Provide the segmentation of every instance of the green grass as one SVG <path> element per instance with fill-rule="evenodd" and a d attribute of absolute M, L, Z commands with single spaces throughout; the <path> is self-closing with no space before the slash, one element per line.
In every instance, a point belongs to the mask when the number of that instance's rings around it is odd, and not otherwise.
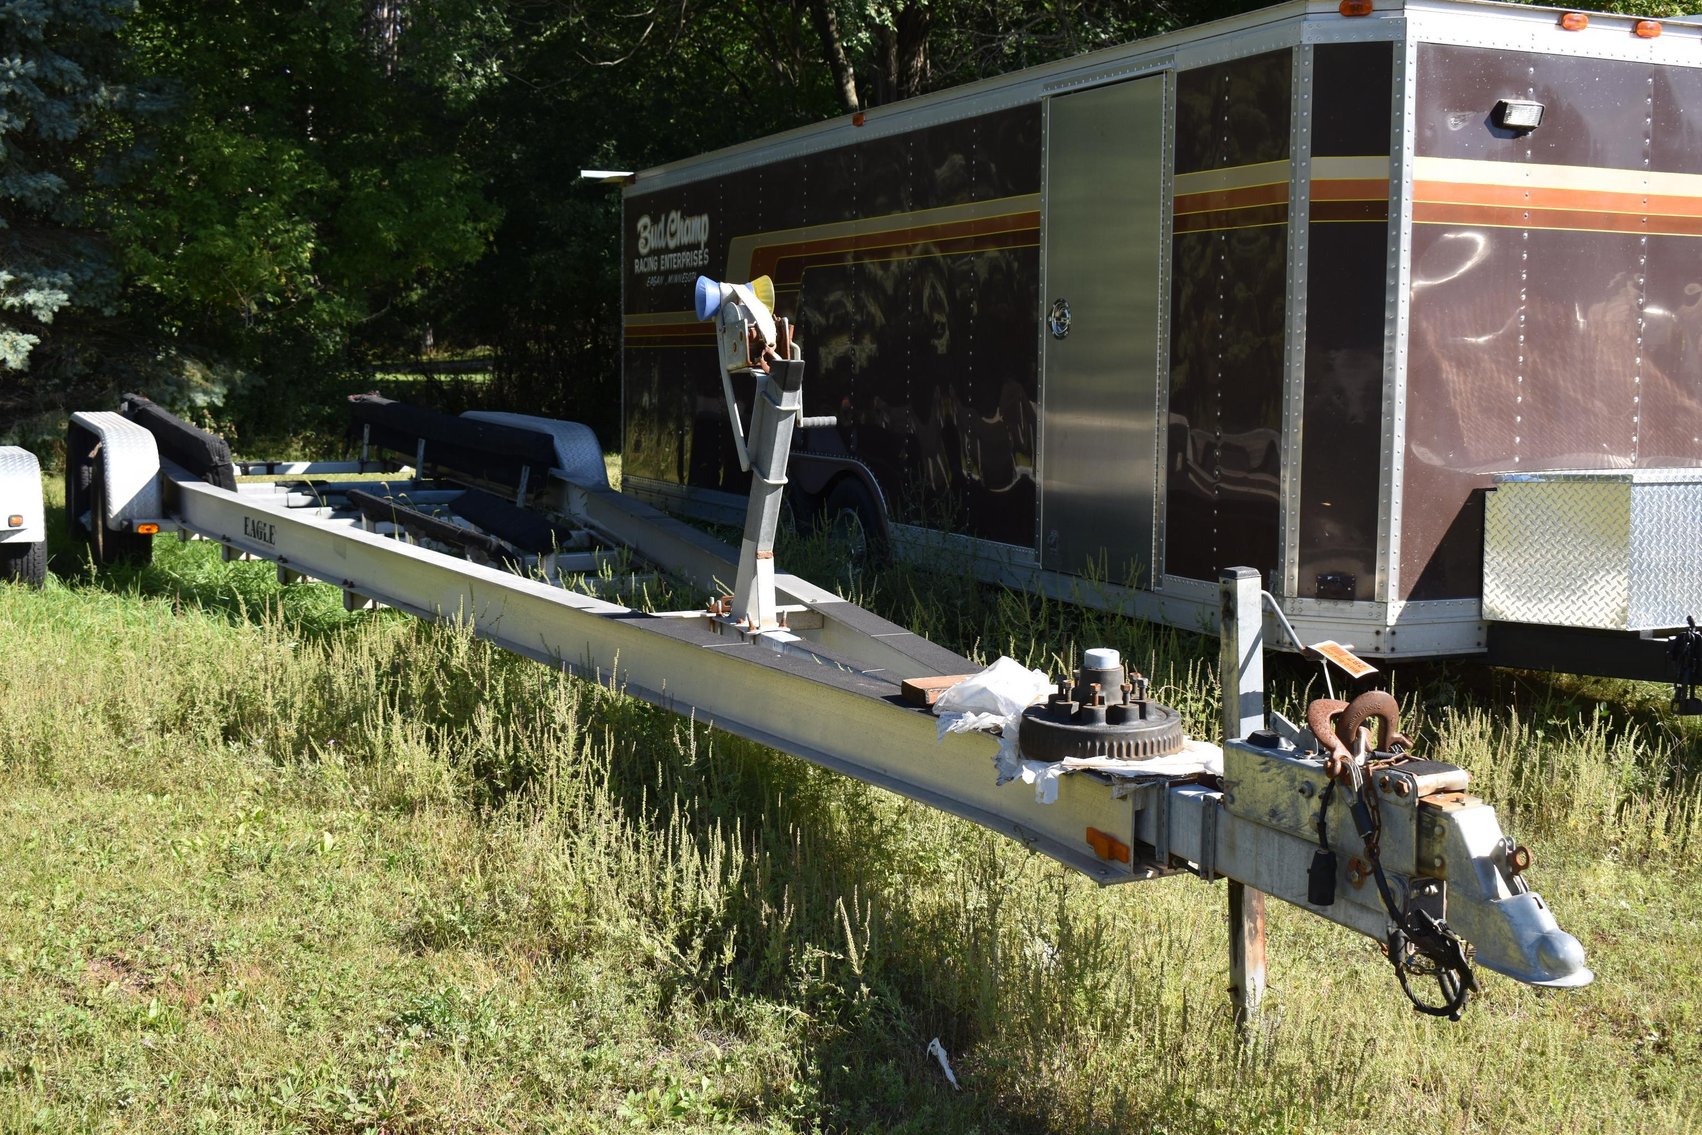
<path fill-rule="evenodd" d="M 1185 878 L 1103 891 L 997 836 L 489 648 L 462 633 L 384 612 L 347 614 L 329 587 L 276 588 L 269 564 L 222 564 L 209 546 L 164 543 L 152 569 L 94 579 L 60 546 L 46 592 L 0 588 L 0 1131 L 1072 1131 L 1095 1132 L 1682 1131 L 1698 1124 L 1702 1002 L 1697 736 L 1652 710 L 1644 693 L 1432 667 L 1396 676 L 1428 752 L 1469 766 L 1515 835 L 1536 850 L 1535 885 L 1590 952 L 1596 985 L 1552 994 L 1483 974 L 1484 993 L 1458 1025 L 1412 1014 L 1373 944 L 1274 902 L 1269 934 L 1272 993 L 1250 1046 L 1238 1046 L 1228 1015 L 1223 888 Z M 864 601 L 963 651 L 1041 662 L 1085 644 L 1122 646 L 1202 731 L 1216 712 L 1209 643 L 1069 606 L 967 585 L 947 572 L 902 568 L 853 583 Z M 1313 672 L 1277 666 L 1275 703 L 1295 716 Z M 965 1089 L 954 1093 L 923 1049 L 938 1035 Z M 806 576 L 831 569 L 808 545 L 782 556 Z"/>

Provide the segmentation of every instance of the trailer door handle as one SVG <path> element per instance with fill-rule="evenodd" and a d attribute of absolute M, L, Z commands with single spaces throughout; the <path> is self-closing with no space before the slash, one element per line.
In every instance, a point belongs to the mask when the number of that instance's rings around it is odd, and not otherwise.
<path fill-rule="evenodd" d="M 1048 319 L 1048 326 L 1053 338 L 1063 340 L 1069 333 L 1071 321 L 1071 314 L 1067 299 L 1060 297 L 1054 301 L 1051 307 Z"/>

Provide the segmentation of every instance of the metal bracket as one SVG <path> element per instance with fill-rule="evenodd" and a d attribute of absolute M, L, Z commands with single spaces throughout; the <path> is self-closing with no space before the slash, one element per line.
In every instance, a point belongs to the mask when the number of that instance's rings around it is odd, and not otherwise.
<path fill-rule="evenodd" d="M 1201 811 L 1200 817 L 1199 858 L 1196 872 L 1201 879 L 1207 882 L 1216 880 L 1216 854 L 1218 819 L 1222 809 L 1221 797 L 1205 805 Z"/>

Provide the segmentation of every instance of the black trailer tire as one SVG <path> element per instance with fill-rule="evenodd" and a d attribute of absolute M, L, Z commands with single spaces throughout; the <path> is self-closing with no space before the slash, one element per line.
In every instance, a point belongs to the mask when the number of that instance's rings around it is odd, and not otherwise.
<path fill-rule="evenodd" d="M 73 424 L 68 427 L 65 472 L 65 511 L 68 531 L 74 540 L 88 542 L 91 538 L 91 526 L 85 525 L 83 515 L 89 512 L 93 517 L 91 488 L 94 477 L 94 467 L 99 455 L 91 455 L 96 445 L 96 436 L 82 427 Z"/>
<path fill-rule="evenodd" d="M 46 577 L 46 541 L 35 541 L 27 543 L 15 542 L 0 543 L 0 581 L 19 583 L 38 589 L 44 586 Z"/>
<path fill-rule="evenodd" d="M 856 477 L 844 476 L 834 483 L 826 496 L 822 512 L 823 529 L 831 541 L 842 548 L 846 564 L 853 574 L 885 567 L 890 563 L 890 548 L 885 537 L 885 526 L 880 505 L 871 492 Z"/>
<path fill-rule="evenodd" d="M 104 458 L 94 464 L 93 475 L 89 488 L 89 496 L 95 507 L 92 514 L 91 541 L 95 563 L 101 567 L 126 566 L 145 567 L 151 563 L 153 546 L 151 537 L 128 531 L 113 530 L 101 519 L 107 511 Z"/>

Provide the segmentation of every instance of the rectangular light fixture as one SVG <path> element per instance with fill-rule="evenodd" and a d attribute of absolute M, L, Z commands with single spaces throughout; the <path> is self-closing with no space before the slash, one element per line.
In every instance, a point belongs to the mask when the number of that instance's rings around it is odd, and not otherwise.
<path fill-rule="evenodd" d="M 1545 109 L 1543 103 L 1525 100 L 1502 99 L 1497 102 L 1491 118 L 1497 127 L 1522 132 L 1529 132 L 1540 126 Z"/>

